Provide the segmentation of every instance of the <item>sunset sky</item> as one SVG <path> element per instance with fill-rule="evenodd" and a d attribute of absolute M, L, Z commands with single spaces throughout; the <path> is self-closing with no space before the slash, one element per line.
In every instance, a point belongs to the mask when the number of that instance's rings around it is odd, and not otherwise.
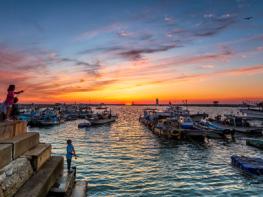
<path fill-rule="evenodd" d="M 171 101 L 181 102 L 184 98 L 193 103 L 206 102 L 217 100 L 223 103 L 236 103 L 246 100 L 263 100 L 263 1 L 228 0 L 224 1 L 209 0 L 205 1 L 175 0 L 121 0 L 87 1 L 73 0 L 69 1 L 39 0 L 0 0 L 0 97 L 4 100 L 8 84 L 16 84 L 18 90 L 24 89 L 25 93 L 19 96 L 20 102 L 39 102 L 43 103 L 58 102 L 87 102 L 128 103 L 132 101 L 136 103 L 152 103 L 158 97 L 162 104 Z"/>

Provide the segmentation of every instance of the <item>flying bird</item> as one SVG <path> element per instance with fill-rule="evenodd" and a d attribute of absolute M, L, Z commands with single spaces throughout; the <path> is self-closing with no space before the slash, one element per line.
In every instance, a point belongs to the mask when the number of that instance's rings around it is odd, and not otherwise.
<path fill-rule="evenodd" d="M 251 16 L 243 18 L 246 20 L 250 20 L 254 18 Z"/>

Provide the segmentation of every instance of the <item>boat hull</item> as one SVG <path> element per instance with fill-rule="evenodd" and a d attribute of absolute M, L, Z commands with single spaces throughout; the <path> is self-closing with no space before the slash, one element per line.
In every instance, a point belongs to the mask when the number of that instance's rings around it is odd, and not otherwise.
<path fill-rule="evenodd" d="M 116 117 L 110 117 L 112 118 L 103 119 L 93 120 L 89 120 L 92 126 L 93 125 L 102 125 L 111 123 L 116 121 Z"/>
<path fill-rule="evenodd" d="M 263 149 L 263 140 L 257 139 L 247 139 L 246 142 L 247 145 L 256 147 L 262 149 Z"/>
<path fill-rule="evenodd" d="M 252 118 L 259 119 L 263 119 L 263 111 L 261 110 L 246 109 L 240 109 L 240 111 L 248 116 L 248 117 L 254 119 Z"/>

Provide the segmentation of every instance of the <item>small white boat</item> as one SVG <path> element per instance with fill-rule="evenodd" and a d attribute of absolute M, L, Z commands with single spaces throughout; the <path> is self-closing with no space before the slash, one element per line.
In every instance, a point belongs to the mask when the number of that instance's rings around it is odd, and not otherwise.
<path fill-rule="evenodd" d="M 91 126 L 91 122 L 89 121 L 85 121 L 87 122 L 80 123 L 78 124 L 78 128 L 82 128 L 89 127 Z"/>
<path fill-rule="evenodd" d="M 115 122 L 117 118 L 116 116 L 112 116 L 112 117 L 100 119 L 89 119 L 89 120 L 92 126 L 93 125 L 102 125 L 110 123 Z"/>
<path fill-rule="evenodd" d="M 110 108 L 110 110 L 108 110 L 108 107 L 107 107 L 100 106 L 96 108 L 96 112 L 98 113 L 94 113 L 91 118 L 87 118 L 87 119 L 91 124 L 91 126 L 100 125 L 108 124 L 116 121 L 117 117 L 117 115 L 112 113 Z"/>

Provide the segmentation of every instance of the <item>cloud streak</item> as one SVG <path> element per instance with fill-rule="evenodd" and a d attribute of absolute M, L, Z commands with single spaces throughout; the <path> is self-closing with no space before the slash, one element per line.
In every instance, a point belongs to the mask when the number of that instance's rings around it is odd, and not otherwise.
<path fill-rule="evenodd" d="M 123 57 L 134 61 L 138 60 L 143 59 L 143 55 L 147 54 L 151 54 L 154 53 L 167 51 L 176 47 L 176 45 L 169 45 L 165 46 L 161 46 L 154 48 L 142 48 L 138 49 L 124 50 L 120 52 L 116 53 L 119 55 Z"/>
<path fill-rule="evenodd" d="M 238 76 L 243 75 L 258 74 L 263 73 L 263 64 L 259 64 L 261 65 L 255 65 L 232 69 L 227 69 L 219 71 L 211 72 L 203 74 L 182 75 L 172 78 L 174 79 L 172 80 L 181 81 L 186 81 L 204 79 L 216 77 L 225 76 Z"/>

